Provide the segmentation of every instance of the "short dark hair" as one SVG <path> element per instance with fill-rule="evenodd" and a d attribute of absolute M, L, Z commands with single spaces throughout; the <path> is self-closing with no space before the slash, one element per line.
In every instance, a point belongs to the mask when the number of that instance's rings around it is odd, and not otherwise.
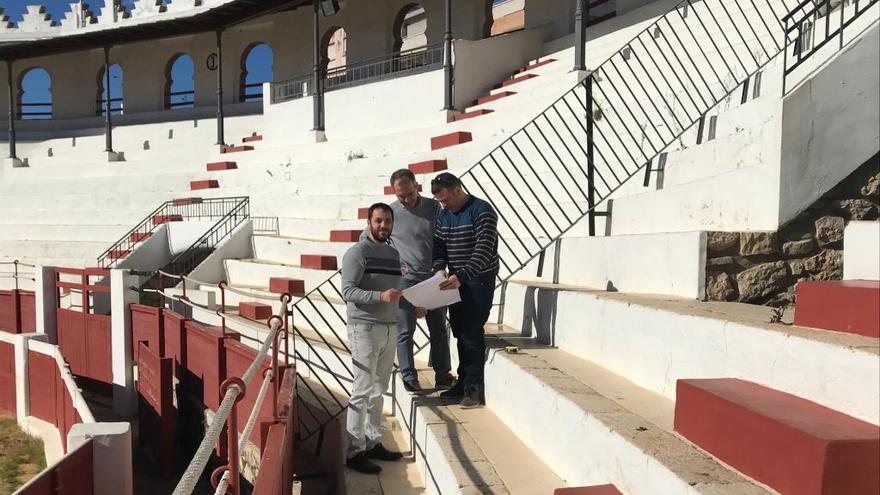
<path fill-rule="evenodd" d="M 392 209 L 388 204 L 379 202 L 381 203 L 376 203 L 371 206 L 368 211 L 368 220 L 371 220 L 374 212 L 376 210 L 386 211 L 391 214 L 392 220 L 394 219 L 394 213 Z"/>
<path fill-rule="evenodd" d="M 444 172 L 436 176 L 431 182 L 431 188 L 432 194 L 437 194 L 442 189 L 454 189 L 457 187 L 462 187 L 462 184 L 458 177 L 448 172 Z"/>
<path fill-rule="evenodd" d="M 414 174 L 411 170 L 407 169 L 399 169 L 392 174 L 390 180 L 390 184 L 393 186 L 398 180 L 402 179 L 406 179 L 414 183 L 417 181 Z"/>

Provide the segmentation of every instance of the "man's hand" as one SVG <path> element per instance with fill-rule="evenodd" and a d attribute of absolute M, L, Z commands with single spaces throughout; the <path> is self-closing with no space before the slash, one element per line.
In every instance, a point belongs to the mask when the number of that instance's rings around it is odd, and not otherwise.
<path fill-rule="evenodd" d="M 386 303 L 390 303 L 397 302 L 401 298 L 402 294 L 401 290 L 397 289 L 390 289 L 385 291 L 380 294 L 380 298 L 381 302 Z"/>
<path fill-rule="evenodd" d="M 422 307 L 416 307 L 414 310 L 415 317 L 420 319 L 425 317 L 427 314 L 428 310 Z"/>
<path fill-rule="evenodd" d="M 450 276 L 438 286 L 442 290 L 454 290 L 460 288 L 461 283 L 456 275 Z"/>

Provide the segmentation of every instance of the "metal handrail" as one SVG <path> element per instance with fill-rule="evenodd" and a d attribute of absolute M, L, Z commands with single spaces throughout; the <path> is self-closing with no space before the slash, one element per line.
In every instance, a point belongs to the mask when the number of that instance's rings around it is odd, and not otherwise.
<path fill-rule="evenodd" d="M 336 68 L 325 70 L 322 76 L 325 91 L 330 91 L 365 84 L 383 79 L 416 73 L 438 66 L 443 63 L 443 43 L 392 53 Z M 303 97 L 313 93 L 314 74 L 308 74 L 285 80 L 277 81 L 272 83 L 272 103 L 277 103 Z"/>

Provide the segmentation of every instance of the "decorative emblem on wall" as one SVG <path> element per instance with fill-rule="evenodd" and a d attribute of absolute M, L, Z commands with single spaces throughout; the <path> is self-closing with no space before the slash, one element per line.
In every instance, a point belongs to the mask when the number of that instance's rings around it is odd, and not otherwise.
<path fill-rule="evenodd" d="M 217 53 L 212 53 L 208 55 L 206 61 L 206 65 L 209 70 L 213 71 L 217 70 L 219 61 Z"/>

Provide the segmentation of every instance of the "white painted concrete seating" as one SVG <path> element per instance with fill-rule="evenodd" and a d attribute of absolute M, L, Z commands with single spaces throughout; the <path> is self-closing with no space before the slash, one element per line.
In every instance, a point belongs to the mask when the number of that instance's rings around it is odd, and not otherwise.
<path fill-rule="evenodd" d="M 844 230 L 844 241 L 843 280 L 880 280 L 880 237 L 880 222 L 851 222 Z"/>

